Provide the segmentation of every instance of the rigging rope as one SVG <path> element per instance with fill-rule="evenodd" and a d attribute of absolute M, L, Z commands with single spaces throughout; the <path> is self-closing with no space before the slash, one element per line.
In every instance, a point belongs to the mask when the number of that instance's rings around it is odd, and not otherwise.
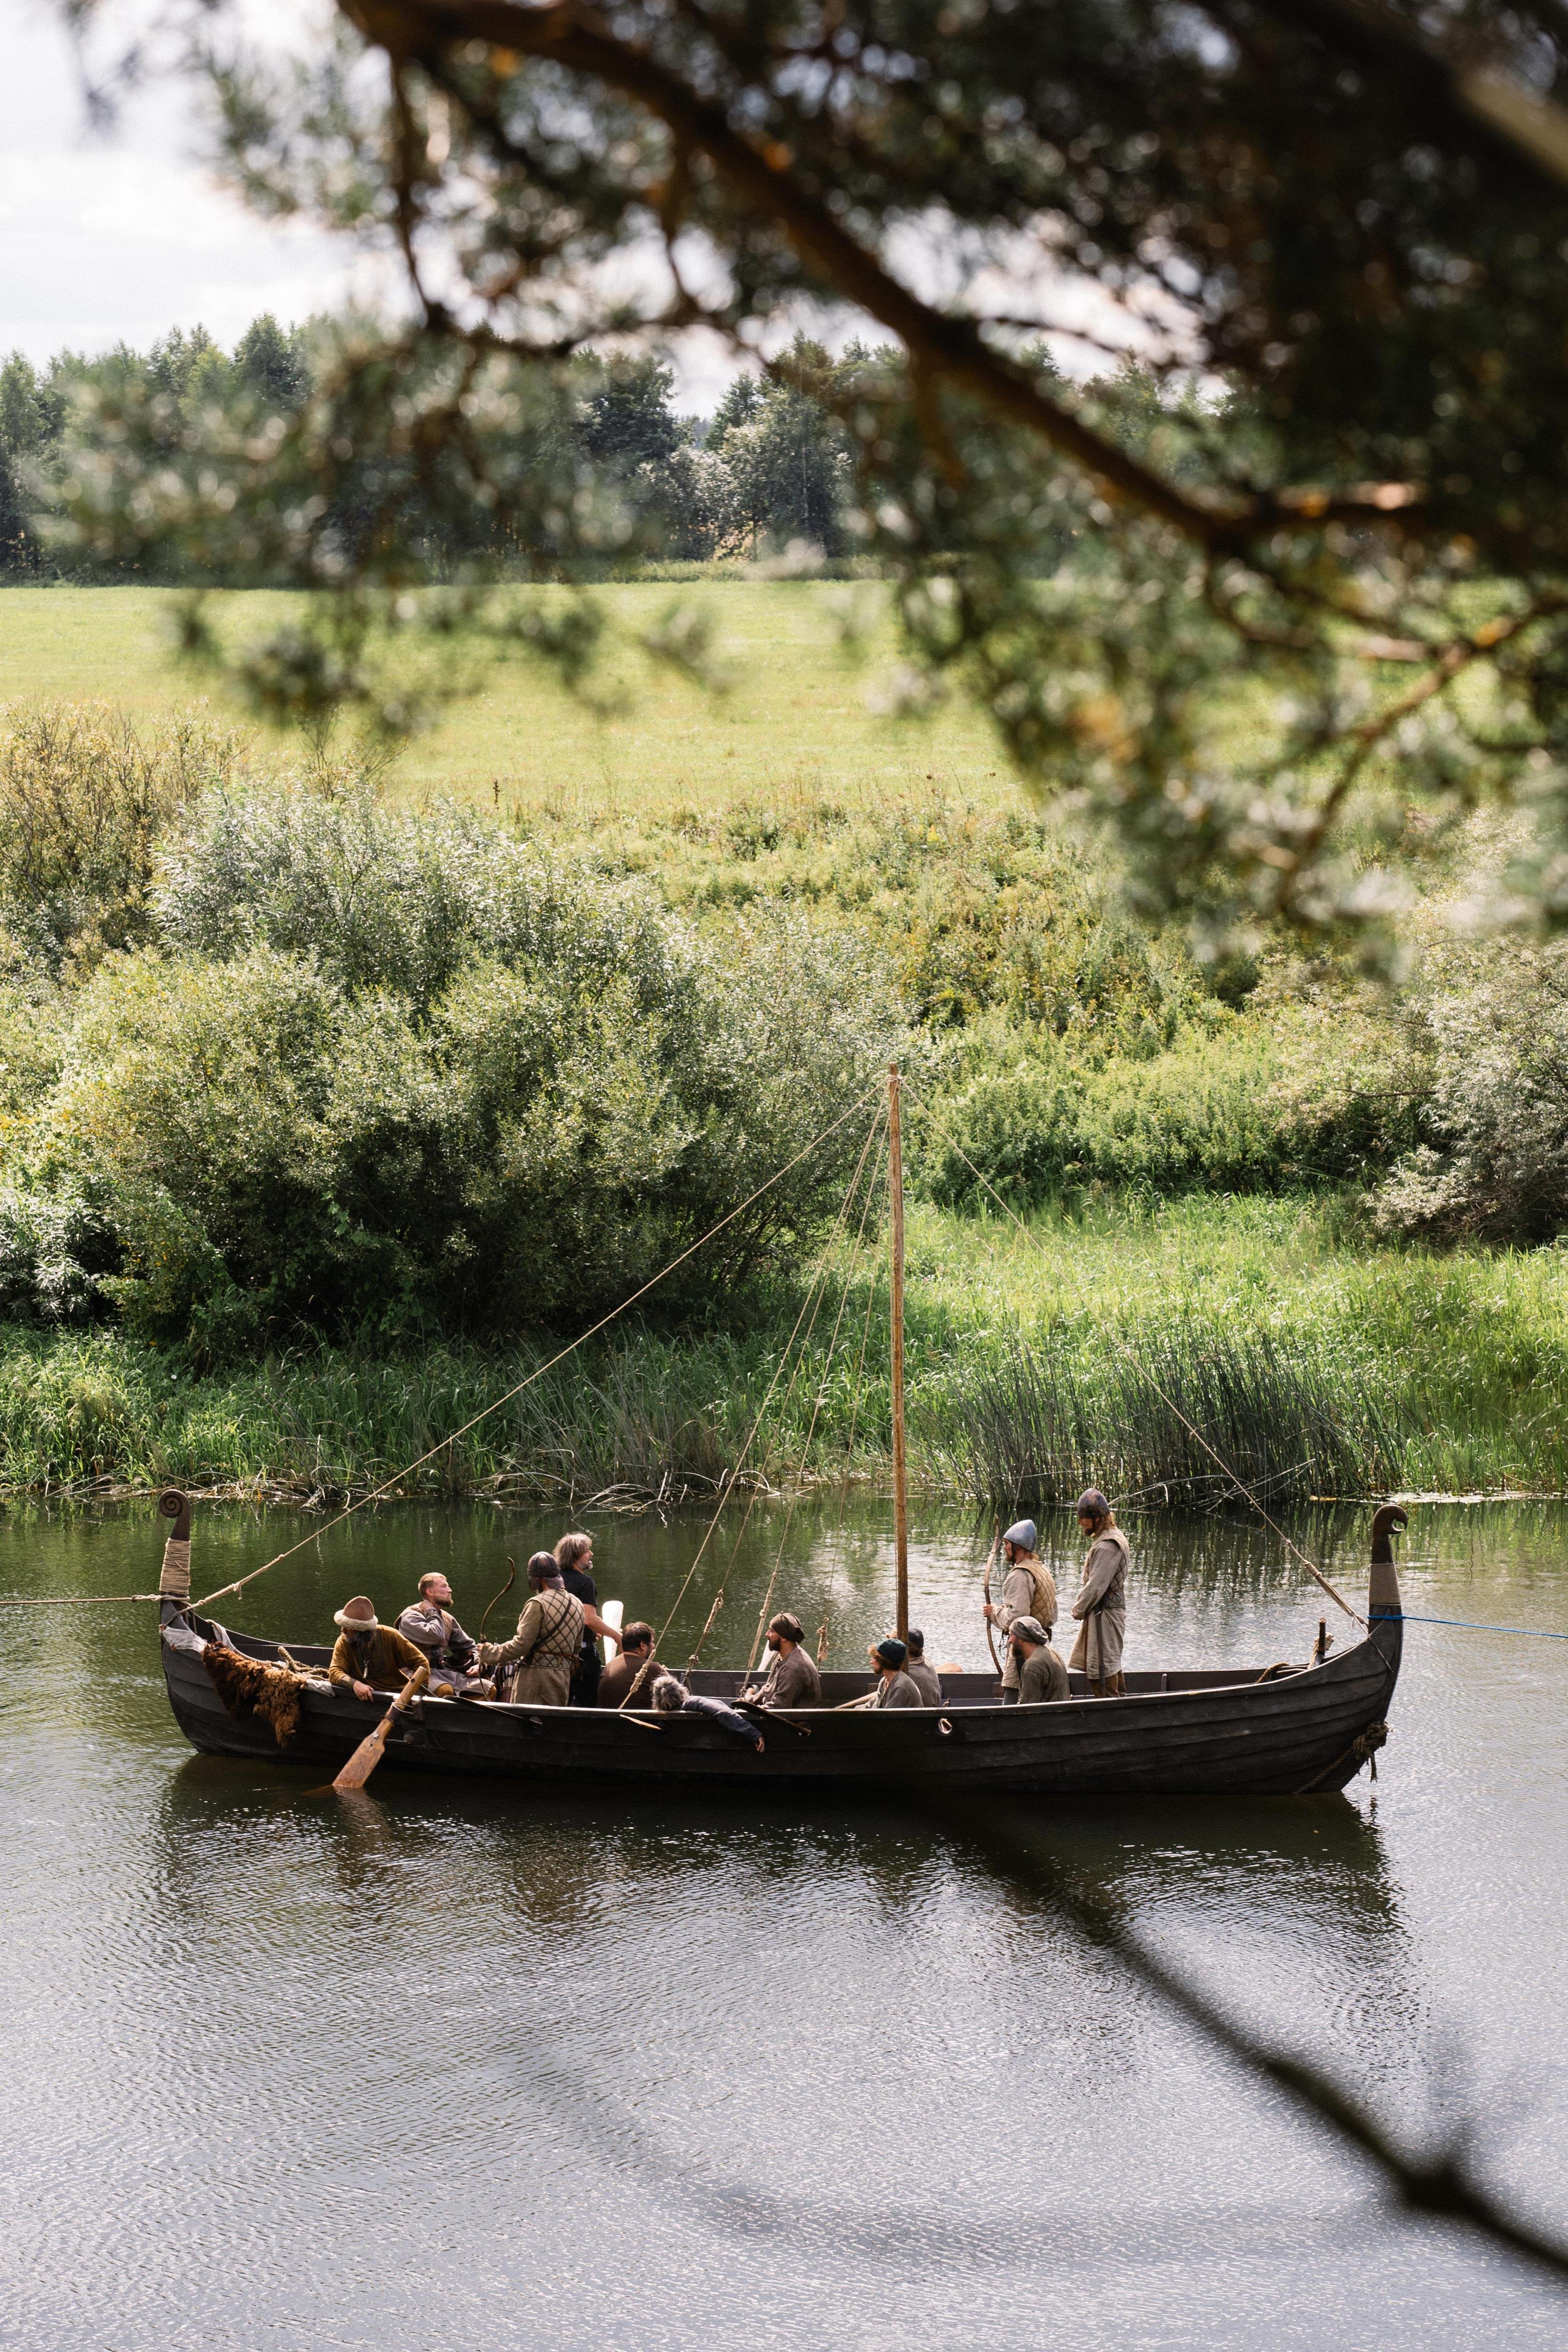
<path fill-rule="evenodd" d="M 527 1390 L 627 1311 L 805 1160 L 859 1111 L 870 1094 L 882 1084 L 880 1078 L 863 1090 L 842 1113 L 727 1215 L 609 1313 L 461 1426 L 315 1530 L 246 1575 L 188 1605 L 204 1611 L 214 1601 L 235 1592 L 308 1546 L 359 1510 L 392 1491 L 407 1476 Z"/>
<path fill-rule="evenodd" d="M 1416 1622 L 1527 1637 L 1568 1641 L 1568 1633 L 1564 1633 L 1446 1619 L 1401 1612 L 1405 1622 Z"/>
<path fill-rule="evenodd" d="M 801 1454 L 802 1471 L 810 1461 L 810 1448 L 831 1370 L 832 1361 L 874 1193 L 882 1158 L 878 1151 L 871 1182 L 867 1186 L 851 1261 L 846 1271 L 838 1310 L 831 1336 Z M 759 1612 L 758 1625 L 742 1675 L 742 1685 L 753 1671 L 763 1640 L 767 1619 L 789 1535 L 799 1489 L 790 1492 L 775 1559 Z M 879 1118 L 868 1140 L 868 1150 L 880 1133 L 882 1121 Z M 850 1192 L 861 1172 L 858 1167 Z"/>
<path fill-rule="evenodd" d="M 1367 1622 L 1269 1514 L 1256 1492 L 1226 1460 L 1167 1393 L 1154 1376 L 1114 1331 L 1107 1331 L 1113 1346 L 1133 1364 L 1166 1407 L 1241 1493 L 1287 1549 L 1348 1617 L 1364 1627 Z M 923 1097 L 912 1097 L 939 1134 L 1036 1249 L 1041 1246 L 1031 1230 L 947 1131 Z"/>
<path fill-rule="evenodd" d="M 738 1455 L 683 1582 L 646 1659 L 621 1703 L 622 1709 L 631 1705 L 652 1670 L 655 1657 L 685 1596 L 719 1522 L 726 1503 L 747 1455 L 819 1287 L 825 1278 L 826 1267 L 881 1119 L 873 1119 L 833 1223 L 813 1272 L 797 1318 Z M 735 1560 L 733 1551 L 686 1672 L 695 1664 L 723 1604 L 727 1577 Z M 749 1496 L 736 1546 L 737 1552 L 755 1503 L 755 1488 Z M 797 1360 L 788 1393 L 791 1393 L 800 1363 Z M 851 1108 L 859 1109 L 865 1098 L 862 1095 Z"/>

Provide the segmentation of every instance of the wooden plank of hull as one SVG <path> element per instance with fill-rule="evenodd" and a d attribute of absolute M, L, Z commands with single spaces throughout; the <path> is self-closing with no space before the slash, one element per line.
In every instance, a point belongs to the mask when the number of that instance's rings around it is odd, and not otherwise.
<path fill-rule="evenodd" d="M 407 1738 L 389 1743 L 385 1767 L 470 1776 L 540 1778 L 559 1786 L 589 1780 L 629 1785 L 997 1792 L 1042 1795 L 1266 1794 L 1342 1789 L 1362 1767 L 1352 1748 L 1358 1734 L 1385 1716 L 1398 1673 L 1401 1627 L 1396 1617 L 1376 1622 L 1371 1637 L 1322 1664 L 1271 1683 L 1212 1681 L 1209 1688 L 1136 1691 L 1126 1698 L 1024 1709 L 990 1706 L 991 1676 L 947 1677 L 943 1708 L 874 1715 L 821 1712 L 768 1723 L 767 1752 L 759 1758 L 698 1717 L 664 1719 L 654 1729 L 609 1710 L 529 1708 L 425 1699 Z M 195 1655 L 163 1646 L 165 1674 L 173 1713 L 187 1738 L 203 1752 L 337 1769 L 376 1717 L 353 1698 L 308 1693 L 297 1738 L 280 1752 L 266 1725 L 229 1717 Z M 711 1674 L 700 1684 L 733 1692 L 736 1677 Z M 274 1644 L 246 1641 L 253 1654 L 277 1655 Z"/>

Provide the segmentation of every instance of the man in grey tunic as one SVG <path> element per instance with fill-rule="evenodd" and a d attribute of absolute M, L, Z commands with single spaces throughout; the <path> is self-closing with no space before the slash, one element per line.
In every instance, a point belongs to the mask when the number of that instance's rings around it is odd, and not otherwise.
<path fill-rule="evenodd" d="M 482 1685 L 470 1673 L 477 1648 L 451 1611 L 452 1587 L 443 1572 L 431 1571 L 419 1578 L 419 1600 L 401 1612 L 396 1630 L 425 1654 L 432 1672 L 427 1692 L 434 1696 L 455 1696 Z"/>
<path fill-rule="evenodd" d="M 758 1691 L 742 1693 L 748 1704 L 768 1709 L 819 1708 L 822 1706 L 821 1678 L 816 1665 L 806 1650 L 804 1627 L 793 1614 L 784 1611 L 772 1619 L 766 1637 L 770 1659 L 767 1678 Z"/>
<path fill-rule="evenodd" d="M 985 1615 L 1003 1633 L 1005 1645 L 1001 1688 L 1001 1704 L 1016 1704 L 1019 1688 L 1019 1664 L 1006 1636 L 1014 1620 L 1023 1614 L 1034 1615 L 1049 1631 L 1055 1623 L 1058 1604 L 1054 1579 L 1036 1556 L 1038 1532 L 1034 1520 L 1023 1519 L 1010 1527 L 1001 1540 L 1005 1569 L 999 1601 L 986 1604 Z"/>
<path fill-rule="evenodd" d="M 870 1700 L 873 1710 L 922 1708 L 925 1703 L 918 1688 L 905 1670 L 908 1652 L 904 1642 L 891 1636 L 873 1647 L 868 1654 L 878 1680 Z"/>
<path fill-rule="evenodd" d="M 1068 1670 L 1047 1639 L 1045 1628 L 1033 1616 L 1021 1616 L 1013 1622 L 1009 1638 L 1019 1666 L 1019 1705 L 1049 1704 L 1069 1699 L 1070 1694 Z"/>
<path fill-rule="evenodd" d="M 1125 1695 L 1122 1663 L 1125 1627 L 1125 1579 L 1130 1555 L 1127 1538 L 1115 1524 L 1110 1504 L 1103 1492 L 1092 1488 L 1081 1495 L 1076 1509 L 1081 1529 L 1090 1540 L 1081 1588 L 1071 1606 L 1071 1615 L 1082 1623 L 1069 1664 L 1088 1675 L 1092 1694 L 1100 1697 Z"/>
<path fill-rule="evenodd" d="M 925 1656 L 925 1637 L 921 1629 L 911 1627 L 908 1632 L 906 1673 L 921 1694 L 923 1701 L 927 1706 L 941 1706 L 943 1700 L 939 1674 Z"/>

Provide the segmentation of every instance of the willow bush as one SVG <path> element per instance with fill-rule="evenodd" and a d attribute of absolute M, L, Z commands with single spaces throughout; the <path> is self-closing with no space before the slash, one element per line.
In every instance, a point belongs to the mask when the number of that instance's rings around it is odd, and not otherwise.
<path fill-rule="evenodd" d="M 107 957 L 65 1005 L 57 1073 L 14 1129 L 0 1213 L 0 1285 L 11 1311 L 64 1317 L 113 1310 L 134 1330 L 231 1348 L 289 1329 L 503 1333 L 534 1325 L 580 1322 L 618 1303 L 732 1212 L 727 1229 L 653 1303 L 690 1312 L 741 1291 L 770 1268 L 789 1268 L 840 1198 L 870 1120 L 851 1119 L 755 1202 L 749 1198 L 868 1089 L 898 1033 L 892 994 L 852 941 L 819 938 L 786 919 L 705 939 L 639 884 L 609 882 L 582 864 L 552 866 L 476 816 L 400 819 L 373 807 L 283 795 L 240 804 L 210 798 L 169 854 L 152 942 Z"/>

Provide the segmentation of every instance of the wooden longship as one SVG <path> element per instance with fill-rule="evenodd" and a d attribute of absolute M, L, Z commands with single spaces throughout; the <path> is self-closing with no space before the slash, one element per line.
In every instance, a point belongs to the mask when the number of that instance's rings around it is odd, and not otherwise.
<path fill-rule="evenodd" d="M 388 1740 L 386 1768 L 533 1782 L 558 1791 L 581 1784 L 950 1793 L 969 1790 L 1029 1795 L 1258 1795 L 1339 1791 L 1362 1769 L 1382 1740 L 1401 1659 L 1402 1612 L 1388 1537 L 1404 1514 L 1385 1506 L 1376 1517 L 1366 1637 L 1320 1662 L 1260 1669 L 1127 1673 L 1125 1696 L 1093 1699 L 1077 1675 L 1070 1699 L 1043 1706 L 1000 1706 L 991 1674 L 945 1674 L 940 1709 L 836 1712 L 870 1687 L 867 1674 L 824 1673 L 822 1708 L 761 1717 L 767 1748 L 758 1756 L 703 1717 L 421 1698 Z M 267 1723 L 229 1715 L 204 1667 L 198 1644 L 222 1638 L 249 1659 L 282 1663 L 280 1644 L 222 1629 L 167 1601 L 162 1648 L 169 1698 L 181 1730 L 203 1753 L 293 1763 L 329 1777 L 343 1764 L 390 1701 L 361 1702 L 324 1683 L 328 1649 L 289 1643 L 290 1659 L 324 1675 L 302 1691 L 299 1727 L 281 1751 Z M 736 1671 L 695 1671 L 693 1691 L 734 1701 L 744 1678 Z"/>

